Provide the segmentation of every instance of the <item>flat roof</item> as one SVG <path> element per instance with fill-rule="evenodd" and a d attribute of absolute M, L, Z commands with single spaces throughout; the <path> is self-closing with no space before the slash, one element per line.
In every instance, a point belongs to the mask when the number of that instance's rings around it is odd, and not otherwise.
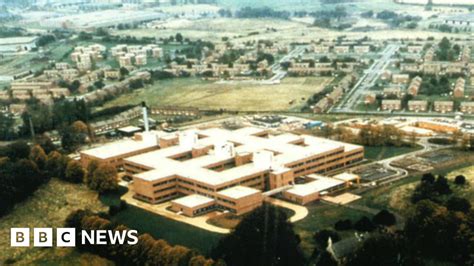
<path fill-rule="evenodd" d="M 319 177 L 316 180 L 305 184 L 296 185 L 292 188 L 286 191 L 289 193 L 299 196 L 307 196 L 312 194 L 319 193 L 334 187 L 344 184 L 345 182 L 341 180 L 334 179 L 334 178 Z"/>
<path fill-rule="evenodd" d="M 342 173 L 337 175 L 336 175 L 332 177 L 332 178 L 345 181 L 350 181 L 355 180 L 361 177 L 357 176 L 359 175 L 348 173 Z"/>
<path fill-rule="evenodd" d="M 84 154 L 101 159 L 106 159 L 128 154 L 130 153 L 157 146 L 157 142 L 143 141 L 128 139 L 129 140 L 124 140 L 117 142 L 112 143 L 99 147 L 87 150 L 81 151 L 82 154 Z"/>
<path fill-rule="evenodd" d="M 124 127 L 117 129 L 120 131 L 127 133 L 131 133 L 143 130 L 139 127 L 131 126 L 126 126 L 128 127 Z"/>
<path fill-rule="evenodd" d="M 359 146 L 306 135 L 283 134 L 278 136 L 258 137 L 253 135 L 266 131 L 258 128 L 246 128 L 233 131 L 219 128 L 202 129 L 192 131 L 201 137 L 190 142 L 186 141 L 180 144 L 126 158 L 126 162 L 154 170 L 150 173 L 146 174 L 135 175 L 136 178 L 140 178 L 150 181 L 158 180 L 169 176 L 171 172 L 180 177 L 203 184 L 218 185 L 255 174 L 273 171 L 281 172 L 291 164 L 316 155 L 338 151 L 350 151 L 363 148 Z M 218 171 L 209 169 L 215 165 L 223 165 L 234 160 L 236 155 L 257 153 L 263 151 L 271 152 L 273 156 L 267 164 L 256 164 L 252 160 L 245 164 Z M 207 153 L 197 157 L 181 160 L 173 159 L 183 155 L 190 154 L 195 147 L 208 149 Z M 217 152 L 215 147 L 219 147 L 222 144 L 233 145 L 232 152 Z M 178 138 L 179 133 L 173 133 L 162 138 Z M 297 140 L 304 140 L 304 145 L 290 144 Z M 191 136 L 186 131 L 184 135 Z"/>
<path fill-rule="evenodd" d="M 214 202 L 214 199 L 210 198 L 197 194 L 192 194 L 187 196 L 173 200 L 170 202 L 182 205 L 186 207 L 193 208 L 201 205 L 210 204 Z"/>
<path fill-rule="evenodd" d="M 260 190 L 248 187 L 242 186 L 236 186 L 218 192 L 218 194 L 225 196 L 230 198 L 237 199 L 241 198 L 261 192 Z"/>

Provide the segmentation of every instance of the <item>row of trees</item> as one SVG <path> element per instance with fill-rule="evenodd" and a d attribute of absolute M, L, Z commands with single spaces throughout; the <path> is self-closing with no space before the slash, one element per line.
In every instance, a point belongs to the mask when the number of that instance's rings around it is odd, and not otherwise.
<path fill-rule="evenodd" d="M 334 229 L 338 231 L 355 230 L 361 232 L 371 232 L 377 228 L 381 228 L 396 225 L 396 216 L 387 210 L 382 210 L 374 215 L 371 220 L 367 215 L 362 217 L 354 223 L 349 219 L 345 219 L 337 221 L 334 225 Z"/>
<path fill-rule="evenodd" d="M 148 234 L 141 234 L 138 238 L 138 243 L 134 245 L 119 245 L 121 244 L 103 246 L 95 245 L 84 245 L 78 242 L 76 246 L 79 250 L 93 253 L 114 261 L 119 265 L 180 265 L 201 266 L 226 265 L 219 261 L 216 262 L 201 255 L 197 251 L 189 249 L 183 246 L 172 246 L 165 241 L 160 239 L 155 239 Z M 87 211 L 79 210 L 70 214 L 67 218 L 65 224 L 66 227 L 75 227 L 77 235 L 75 239 L 81 239 L 81 230 L 112 230 L 121 231 L 129 229 L 123 225 L 117 225 L 104 218 Z"/>
<path fill-rule="evenodd" d="M 235 17 L 240 18 L 274 18 L 287 19 L 290 17 L 291 13 L 287 11 L 277 11 L 272 9 L 268 7 L 256 8 L 249 7 L 245 7 L 235 12 Z"/>
<path fill-rule="evenodd" d="M 410 135 L 407 140 L 402 131 L 395 127 L 390 125 L 368 125 L 361 128 L 358 134 L 353 133 L 352 131 L 342 127 L 335 127 L 327 126 L 323 128 L 314 130 L 314 134 L 341 141 L 352 143 L 355 143 L 366 146 L 394 146 L 398 147 L 405 146 L 415 146 L 417 141 L 416 135 Z"/>

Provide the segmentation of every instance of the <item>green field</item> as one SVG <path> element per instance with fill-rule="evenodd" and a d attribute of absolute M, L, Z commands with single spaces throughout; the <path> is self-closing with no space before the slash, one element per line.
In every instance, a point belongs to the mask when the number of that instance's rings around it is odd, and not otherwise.
<path fill-rule="evenodd" d="M 285 78 L 280 85 L 262 85 L 241 83 L 229 84 L 219 84 L 215 82 L 206 81 L 196 78 L 183 78 L 161 81 L 157 81 L 152 85 L 147 87 L 119 97 L 107 103 L 105 107 L 117 106 L 129 104 L 137 104 L 145 100 L 149 106 L 164 106 L 168 105 L 179 106 L 196 107 L 204 109 L 221 109 L 245 111 L 296 111 L 302 108 L 308 97 L 321 90 L 324 82 L 328 80 L 328 78 L 310 77 L 308 78 Z"/>
<path fill-rule="evenodd" d="M 421 149 L 421 147 L 420 146 L 414 147 L 401 147 L 389 146 L 391 147 L 385 146 L 366 146 L 365 148 L 364 146 L 365 152 L 365 157 L 366 159 L 375 160 L 379 160 L 389 158 L 408 153 L 416 151 Z"/>

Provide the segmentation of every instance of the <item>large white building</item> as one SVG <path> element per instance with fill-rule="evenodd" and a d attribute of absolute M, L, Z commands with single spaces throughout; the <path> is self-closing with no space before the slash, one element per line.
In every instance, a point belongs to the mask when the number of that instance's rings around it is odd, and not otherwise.
<path fill-rule="evenodd" d="M 178 133 L 146 132 L 136 135 L 136 140 L 123 141 L 81 152 L 81 161 L 85 167 L 93 159 L 125 170 L 126 175 L 134 178 L 131 187 L 135 198 L 153 204 L 160 203 L 171 200 L 175 211 L 184 213 L 190 217 L 217 208 L 239 214 L 247 212 L 261 205 L 265 193 L 279 193 L 284 190 L 289 190 L 282 195 L 291 201 L 303 204 L 316 200 L 326 193 L 347 187 L 350 182 L 358 180 L 357 176 L 331 178 L 320 176 L 305 178 L 306 174 L 327 174 L 341 171 L 363 160 L 364 147 L 306 135 L 298 135 L 287 133 L 272 135 L 265 129 L 250 127 L 233 130 L 217 128 L 187 130 Z M 295 184 L 295 178 L 305 179 L 306 182 Z"/>

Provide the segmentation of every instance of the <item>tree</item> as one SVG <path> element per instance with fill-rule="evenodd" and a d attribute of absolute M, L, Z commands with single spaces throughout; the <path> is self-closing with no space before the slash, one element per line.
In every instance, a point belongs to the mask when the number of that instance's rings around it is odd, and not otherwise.
<path fill-rule="evenodd" d="M 407 249 L 416 251 L 416 254 L 424 259 L 429 258 L 437 260 L 453 262 L 458 265 L 466 265 L 470 260 L 472 253 L 474 242 L 474 217 L 471 211 L 471 215 L 466 215 L 461 212 L 457 212 L 449 211 L 447 208 L 429 200 L 424 200 L 417 203 L 411 215 L 407 218 L 403 232 L 403 234 L 406 239 L 405 243 Z"/>
<path fill-rule="evenodd" d="M 183 37 L 181 33 L 177 33 L 175 37 L 176 42 L 178 42 L 182 43 L 183 41 Z"/>
<path fill-rule="evenodd" d="M 467 199 L 458 197 L 452 197 L 447 201 L 446 205 L 447 209 L 451 211 L 457 211 L 465 213 L 468 213 L 471 208 L 471 204 L 470 203 Z"/>
<path fill-rule="evenodd" d="M 395 224 L 396 222 L 396 218 L 393 214 L 386 210 L 382 210 L 376 214 L 372 219 L 375 224 L 385 226 L 391 226 Z"/>
<path fill-rule="evenodd" d="M 114 167 L 109 165 L 101 164 L 97 168 L 93 173 L 92 178 L 88 180 L 88 187 L 101 193 L 105 193 L 104 192 L 116 190 L 118 187 L 117 176 L 117 172 Z"/>
<path fill-rule="evenodd" d="M 48 173 L 49 176 L 58 178 L 65 179 L 65 174 L 68 163 L 70 159 L 66 156 L 56 151 L 52 152 L 48 154 L 48 159 L 46 165 L 46 169 Z"/>
<path fill-rule="evenodd" d="M 439 193 L 443 195 L 444 195 L 452 193 L 452 189 L 451 191 L 448 181 L 448 180 L 445 176 L 439 175 L 435 182 L 434 183 L 434 189 Z"/>
<path fill-rule="evenodd" d="M 49 137 L 45 135 L 36 135 L 34 140 L 35 144 L 40 146 L 46 154 L 48 154 L 53 151 L 56 150 L 56 147 Z"/>
<path fill-rule="evenodd" d="M 454 183 L 457 185 L 461 186 L 466 184 L 467 182 L 465 176 L 461 175 L 457 175 L 455 178 Z"/>
<path fill-rule="evenodd" d="M 340 220 L 336 222 L 334 226 L 335 230 L 340 231 L 351 230 L 353 228 L 352 223 L 352 221 L 348 219 L 344 219 L 346 220 Z"/>
<path fill-rule="evenodd" d="M 50 34 L 46 35 L 44 35 L 40 36 L 36 42 L 37 46 L 44 46 L 50 43 L 55 41 L 56 40 L 54 35 Z"/>
<path fill-rule="evenodd" d="M 68 87 L 68 88 L 71 93 L 76 93 L 79 88 L 81 85 L 80 81 L 78 80 L 74 80 Z"/>
<path fill-rule="evenodd" d="M 85 170 L 78 161 L 74 160 L 70 160 L 67 165 L 65 173 L 65 176 L 66 180 L 75 183 L 80 183 L 84 180 L 86 176 L 86 172 Z"/>
<path fill-rule="evenodd" d="M 355 252 L 348 257 L 346 265 L 351 266 L 374 265 L 401 265 L 399 262 L 402 245 L 396 235 L 390 234 L 376 234 L 371 236 L 363 242 L 361 246 L 355 250 Z"/>
<path fill-rule="evenodd" d="M 322 229 L 324 230 L 317 231 L 314 235 L 313 237 L 317 246 L 320 250 L 323 250 L 327 248 L 329 238 L 331 238 L 331 240 L 333 243 L 337 242 L 341 239 L 338 233 L 334 231 L 330 230 Z"/>
<path fill-rule="evenodd" d="M 87 125 L 81 121 L 76 121 L 70 126 L 66 127 L 61 130 L 61 142 L 62 146 L 65 150 L 70 152 L 75 151 L 78 147 L 86 142 L 88 135 L 89 131 Z"/>
<path fill-rule="evenodd" d="M 48 158 L 45 152 L 41 146 L 40 145 L 36 145 L 31 149 L 29 157 L 32 161 L 36 163 L 36 164 L 40 170 L 44 170 L 46 169 L 46 165 Z"/>
<path fill-rule="evenodd" d="M 101 80 L 97 80 L 99 81 L 94 82 L 94 87 L 98 89 L 100 89 L 104 87 L 105 85 L 103 81 Z"/>
<path fill-rule="evenodd" d="M 120 74 L 121 76 L 125 76 L 129 75 L 129 72 L 127 68 L 123 67 L 121 67 L 120 70 Z"/>
<path fill-rule="evenodd" d="M 365 216 L 364 216 L 358 220 L 354 225 L 354 229 L 361 232 L 370 232 L 374 230 L 375 228 L 375 226 L 369 218 Z"/>
<path fill-rule="evenodd" d="M 29 157 L 30 153 L 30 146 L 24 141 L 17 141 L 8 145 L 4 148 L 0 149 L 0 157 L 3 156 L 8 157 L 10 160 L 15 161 L 21 159 L 25 159 Z"/>
<path fill-rule="evenodd" d="M 99 161 L 95 160 L 91 160 L 87 165 L 87 172 L 86 179 L 86 183 L 88 183 L 88 180 L 91 180 L 95 171 L 99 166 L 100 165 Z"/>
<path fill-rule="evenodd" d="M 202 255 L 198 255 L 191 258 L 189 262 L 189 266 L 211 266 L 213 265 L 213 261 L 209 259 L 207 259 L 203 256 Z"/>
<path fill-rule="evenodd" d="M 15 121 L 13 115 L 6 114 L 2 113 L 0 113 L 0 140 L 11 140 L 15 138 L 16 137 L 16 133 L 14 129 Z"/>
<path fill-rule="evenodd" d="M 293 226 L 288 220 L 287 214 L 280 209 L 272 205 L 265 204 L 246 216 L 242 220 L 232 233 L 222 238 L 217 247 L 213 249 L 211 253 L 213 258 L 222 258 L 228 266 L 240 265 L 302 265 L 305 263 L 303 254 L 299 246 L 299 237 L 293 232 Z"/>
<path fill-rule="evenodd" d="M 36 164 L 30 160 L 25 159 L 21 159 L 14 164 L 11 170 L 11 175 L 15 178 L 14 182 L 18 184 L 18 188 L 20 192 L 19 199 L 22 199 L 29 195 L 41 184 L 45 181 L 42 176 Z"/>
<path fill-rule="evenodd" d="M 435 176 L 431 173 L 427 173 L 423 174 L 423 175 L 421 179 L 421 182 L 434 183 L 435 179 Z"/>

